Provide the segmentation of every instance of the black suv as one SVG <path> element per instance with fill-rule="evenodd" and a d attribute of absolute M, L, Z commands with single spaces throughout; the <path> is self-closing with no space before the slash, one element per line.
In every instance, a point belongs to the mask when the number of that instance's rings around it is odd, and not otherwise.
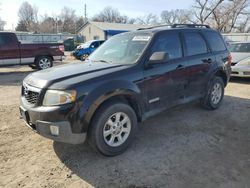
<path fill-rule="evenodd" d="M 82 143 L 87 139 L 96 150 L 107 156 L 112 156 L 122 153 L 131 143 L 138 128 L 138 123 L 153 115 L 171 107 L 199 99 L 202 105 L 211 110 L 217 109 L 221 104 L 224 94 L 224 88 L 228 82 L 231 69 L 231 57 L 224 41 L 219 33 L 204 25 L 193 25 L 178 24 L 170 26 L 158 26 L 117 35 L 111 38 L 93 53 L 84 63 L 70 64 L 32 73 L 24 79 L 22 89 L 20 112 L 27 125 L 42 136 L 58 141 L 74 144 Z"/>

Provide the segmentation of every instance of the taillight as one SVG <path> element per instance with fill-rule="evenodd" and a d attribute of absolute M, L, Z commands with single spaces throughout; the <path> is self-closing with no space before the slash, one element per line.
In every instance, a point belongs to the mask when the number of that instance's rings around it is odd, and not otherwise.
<path fill-rule="evenodd" d="M 59 50 L 63 52 L 64 52 L 64 45 L 59 45 Z"/>
<path fill-rule="evenodd" d="M 231 53 L 229 53 L 228 58 L 227 64 L 228 63 L 230 66 L 232 62 L 232 57 Z"/>

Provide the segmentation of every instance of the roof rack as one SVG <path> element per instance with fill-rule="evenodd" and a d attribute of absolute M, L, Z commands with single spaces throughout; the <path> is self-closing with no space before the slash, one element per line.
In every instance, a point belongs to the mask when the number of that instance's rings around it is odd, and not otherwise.
<path fill-rule="evenodd" d="M 210 28 L 210 26 L 209 25 L 199 24 L 174 24 L 173 23 L 172 28 L 180 28 L 184 27 L 193 28 L 200 28 L 205 27 L 206 28 Z"/>
<path fill-rule="evenodd" d="M 156 28 L 163 27 L 179 28 L 186 28 L 184 27 L 191 28 L 210 28 L 210 27 L 209 25 L 197 24 L 175 24 L 171 25 L 164 24 L 160 25 L 159 25 L 148 27 L 136 29 L 139 30 L 143 30 Z"/>
<path fill-rule="evenodd" d="M 161 27 L 172 27 L 172 25 L 162 24 L 163 25 L 159 25 L 148 27 L 136 29 L 139 30 L 143 30 L 156 28 Z"/>

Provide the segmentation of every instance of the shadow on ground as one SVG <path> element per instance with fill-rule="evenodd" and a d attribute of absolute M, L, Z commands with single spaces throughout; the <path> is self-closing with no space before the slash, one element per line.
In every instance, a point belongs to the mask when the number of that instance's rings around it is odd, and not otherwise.
<path fill-rule="evenodd" d="M 220 109 L 213 111 L 208 111 L 201 108 L 197 103 L 181 106 L 167 111 L 145 121 L 131 147 L 123 154 L 119 156 L 110 158 L 102 156 L 94 151 L 86 144 L 74 146 L 61 143 L 54 142 L 54 148 L 55 152 L 61 161 L 75 174 L 83 180 L 96 187 L 190 187 L 194 188 L 199 187 L 250 187 L 250 128 L 249 124 L 250 120 L 250 100 L 233 97 L 229 96 L 225 96 L 224 102 Z M 241 113 L 232 113 L 241 110 Z"/>

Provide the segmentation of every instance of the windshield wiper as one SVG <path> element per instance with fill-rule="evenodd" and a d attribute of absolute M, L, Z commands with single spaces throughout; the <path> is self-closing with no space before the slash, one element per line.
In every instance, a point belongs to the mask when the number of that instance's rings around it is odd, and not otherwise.
<path fill-rule="evenodd" d="M 109 63 L 113 63 L 110 61 L 111 62 L 104 60 L 90 60 L 93 62 L 98 62 Z"/>

